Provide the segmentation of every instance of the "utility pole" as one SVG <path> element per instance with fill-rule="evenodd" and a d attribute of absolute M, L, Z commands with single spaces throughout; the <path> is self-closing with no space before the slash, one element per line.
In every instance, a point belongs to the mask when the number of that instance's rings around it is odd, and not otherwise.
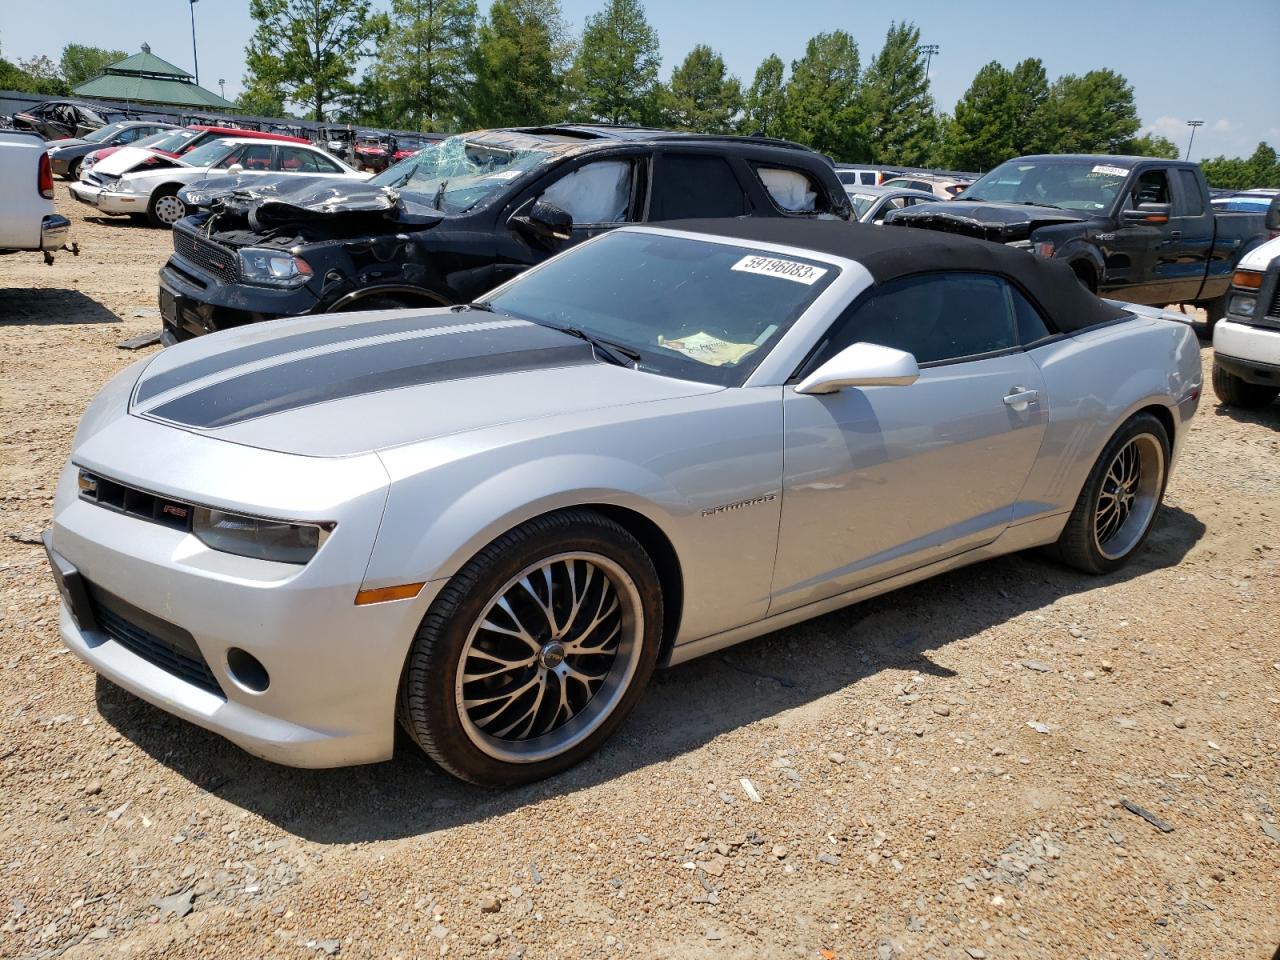
<path fill-rule="evenodd" d="M 1189 161 L 1192 145 L 1194 141 L 1195 132 L 1198 127 L 1203 125 L 1205 121 L 1201 119 L 1193 119 L 1187 121 L 1187 125 L 1191 128 L 1191 135 L 1189 141 L 1185 159 Z"/>
<path fill-rule="evenodd" d="M 220 96 L 225 100 L 225 79 L 220 78 L 217 82 L 220 88 Z"/>
<path fill-rule="evenodd" d="M 932 57 L 940 52 L 940 46 L 937 44 L 925 44 L 918 47 L 918 51 L 926 55 L 926 83 L 928 83 Z"/>
<path fill-rule="evenodd" d="M 189 0 L 189 4 L 191 19 L 194 73 L 196 85 L 199 85 L 198 60 L 196 38 L 196 29 L 194 15 L 194 7 L 198 0 Z"/>

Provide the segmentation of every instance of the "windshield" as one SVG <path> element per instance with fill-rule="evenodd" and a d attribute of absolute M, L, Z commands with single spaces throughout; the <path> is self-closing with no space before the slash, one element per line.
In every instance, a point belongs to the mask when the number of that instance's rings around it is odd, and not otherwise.
<path fill-rule="evenodd" d="M 967 188 L 957 199 L 1041 205 L 1081 211 L 1101 211 L 1111 207 L 1130 172 L 1128 167 L 1113 163 L 1053 158 L 1044 160 L 1013 160 L 1000 165 Z"/>
<path fill-rule="evenodd" d="M 374 186 L 387 186 L 415 196 L 421 202 L 435 207 L 443 212 L 456 213 L 468 210 L 500 191 L 505 185 L 549 156 L 545 151 L 518 149 L 455 136 L 421 150 L 367 181 Z"/>
<path fill-rule="evenodd" d="M 93 143 L 101 143 L 106 141 L 126 127 L 124 123 L 114 123 L 109 125 L 105 126 L 85 135 L 84 140 Z"/>
<path fill-rule="evenodd" d="M 850 200 L 853 206 L 856 219 L 860 219 L 863 215 L 872 205 L 875 201 L 876 197 L 864 194 L 848 194 Z"/>
<path fill-rule="evenodd" d="M 500 313 L 554 327 L 577 329 L 638 356 L 637 369 L 713 384 L 740 386 L 782 335 L 838 274 L 837 268 L 806 257 L 774 254 L 719 242 L 624 231 L 611 232 L 519 278 L 490 299 L 489 305 Z"/>
<path fill-rule="evenodd" d="M 237 149 L 239 145 L 232 144 L 224 140 L 216 140 L 192 150 L 181 157 L 181 162 L 194 167 L 212 167 L 225 156 L 230 150 Z"/>
<path fill-rule="evenodd" d="M 184 144 L 196 137 L 197 131 L 186 129 L 165 131 L 135 145 L 145 146 L 151 149 L 167 152 L 178 152 Z"/>

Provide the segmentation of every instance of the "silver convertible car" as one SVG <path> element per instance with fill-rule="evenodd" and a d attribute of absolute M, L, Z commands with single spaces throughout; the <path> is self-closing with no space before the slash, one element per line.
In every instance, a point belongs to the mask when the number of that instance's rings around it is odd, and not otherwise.
<path fill-rule="evenodd" d="M 1198 342 L 1188 327 L 1091 297 L 1064 265 L 993 244 L 926 231 L 778 217 L 619 228 L 544 263 L 469 306 L 283 319 L 184 342 L 129 367 L 105 387 L 85 414 L 60 481 L 47 548 L 64 601 L 59 630 L 68 646 L 112 682 L 259 755 L 288 765 L 329 766 L 379 761 L 392 755 L 396 721 L 445 770 L 479 784 L 511 784 L 544 777 L 589 755 L 625 720 L 657 665 L 677 663 L 992 555 L 1051 545 L 1065 562 L 1097 574 L 1118 568 L 1144 544 L 1201 393 Z"/>

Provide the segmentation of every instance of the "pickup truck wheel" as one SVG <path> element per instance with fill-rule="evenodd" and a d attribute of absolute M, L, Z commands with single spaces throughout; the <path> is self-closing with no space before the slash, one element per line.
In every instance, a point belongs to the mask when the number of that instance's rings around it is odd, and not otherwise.
<path fill-rule="evenodd" d="M 1152 414 L 1140 412 L 1125 422 L 1106 445 L 1090 473 L 1064 529 L 1052 550 L 1060 560 L 1087 573 L 1104 574 L 1116 570 L 1139 550 L 1149 533 L 1162 501 L 1167 480 L 1170 446 L 1168 435 L 1162 423 Z"/>
<path fill-rule="evenodd" d="M 543 779 L 588 757 L 612 734 L 639 700 L 656 664 L 662 632 L 662 593 L 655 567 L 639 542 L 623 527 L 593 510 L 573 509 L 533 519 L 494 540 L 453 576 L 431 605 L 418 630 L 404 669 L 398 705 L 399 720 L 416 743 L 441 767 L 461 779 L 488 786 L 508 786 Z"/>
<path fill-rule="evenodd" d="M 1248 409 L 1257 409 L 1269 405 L 1280 393 L 1280 388 L 1250 383 L 1222 368 L 1215 361 L 1212 372 L 1212 381 L 1214 392 L 1222 404 Z"/>
<path fill-rule="evenodd" d="M 152 195 L 147 208 L 147 218 L 152 225 L 163 228 L 171 228 L 179 220 L 186 216 L 187 212 L 185 205 L 177 195 L 178 187 L 172 185 L 160 188 Z"/>

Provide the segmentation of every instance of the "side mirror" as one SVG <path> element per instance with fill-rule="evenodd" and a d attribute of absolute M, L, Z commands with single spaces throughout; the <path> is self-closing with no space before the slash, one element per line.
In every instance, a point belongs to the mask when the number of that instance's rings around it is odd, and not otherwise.
<path fill-rule="evenodd" d="M 919 367 L 913 355 L 904 351 L 880 345 L 858 342 L 841 351 L 804 379 L 795 389 L 798 394 L 827 394 L 849 387 L 888 386 L 905 386 L 914 383 L 919 378 Z"/>
<path fill-rule="evenodd" d="M 1280 196 L 1276 196 L 1271 202 L 1265 215 L 1265 228 L 1269 231 L 1275 232 L 1280 231 Z"/>
<path fill-rule="evenodd" d="M 512 216 L 510 223 L 534 236 L 545 239 L 570 240 L 573 224 L 573 219 L 569 212 L 551 203 L 539 200 L 534 202 L 526 214 Z"/>
<path fill-rule="evenodd" d="M 1143 203 L 1137 205 L 1136 209 L 1126 210 L 1122 212 L 1121 218 L 1123 222 L 1137 224 L 1141 223 L 1158 224 L 1163 224 L 1168 222 L 1171 211 L 1171 205 L 1166 203 Z"/>
<path fill-rule="evenodd" d="M 240 163 L 235 163 L 227 168 L 227 173 L 231 175 L 238 175 L 244 172 L 244 168 Z"/>

